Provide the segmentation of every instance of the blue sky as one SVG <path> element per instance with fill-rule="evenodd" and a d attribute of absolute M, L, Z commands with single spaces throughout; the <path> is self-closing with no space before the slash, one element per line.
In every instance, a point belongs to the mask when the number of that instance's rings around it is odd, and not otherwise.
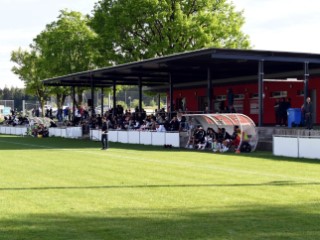
<path fill-rule="evenodd" d="M 271 50 L 320 53 L 320 13 L 320 0 L 232 0 L 237 10 L 244 10 L 244 14 L 246 22 L 242 30 L 249 35 L 254 49 L 263 50 Z M 23 87 L 23 83 L 11 71 L 13 64 L 10 60 L 10 55 L 11 51 L 16 50 L 20 47 L 26 49 L 34 37 L 44 29 L 46 24 L 56 20 L 59 14 L 59 10 L 64 9 L 79 11 L 85 14 L 90 14 L 94 5 L 98 0 L 0 0 L 0 88 L 14 86 Z"/>

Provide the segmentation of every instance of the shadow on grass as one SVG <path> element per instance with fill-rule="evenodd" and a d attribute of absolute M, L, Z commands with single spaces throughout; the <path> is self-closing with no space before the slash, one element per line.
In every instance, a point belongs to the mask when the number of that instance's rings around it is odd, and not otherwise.
<path fill-rule="evenodd" d="M 318 225 L 319 217 L 313 204 L 302 206 L 273 206 L 269 205 L 237 206 L 226 208 L 190 208 L 170 208 L 160 209 L 144 208 L 122 209 L 110 209 L 103 212 L 71 212 L 67 214 L 42 214 L 16 215 L 9 219 L 1 218 L 0 223 L 0 239 L 25 239 L 58 240 L 75 239 L 79 240 L 124 239 L 139 239 L 143 240 L 156 239 L 173 239 L 218 239 L 248 239 L 252 240 L 259 239 L 288 239 L 292 240 L 299 239 L 320 239 L 320 233 Z"/>
<path fill-rule="evenodd" d="M 301 186 L 320 185 L 320 182 L 305 182 L 283 181 L 271 181 L 273 182 L 257 183 L 253 183 L 229 184 L 168 184 L 146 185 L 118 185 L 96 186 L 63 186 L 41 187 L 26 187 L 4 188 L 0 188 L 0 191 L 31 191 L 38 190 L 36 191 L 49 190 L 67 190 L 88 189 L 128 189 L 151 188 L 149 189 L 156 188 L 210 188 L 215 187 L 213 188 L 226 187 L 255 187 L 266 186 L 266 187 L 270 186 L 274 187 L 275 186 Z"/>
<path fill-rule="evenodd" d="M 301 186 L 320 185 L 320 182 L 305 182 L 283 181 L 271 181 L 273 182 L 259 183 L 254 183 L 228 184 L 168 184 L 146 185 L 121 185 L 99 186 L 77 186 L 45 187 L 28 187 L 4 188 L 0 188 L 0 191 L 27 191 L 58 190 L 64 190 L 85 189 L 123 189 L 146 188 L 202 188 L 210 188 L 215 187 L 213 188 L 224 187 L 222 188 L 229 187 L 249 187 L 272 186 Z"/>

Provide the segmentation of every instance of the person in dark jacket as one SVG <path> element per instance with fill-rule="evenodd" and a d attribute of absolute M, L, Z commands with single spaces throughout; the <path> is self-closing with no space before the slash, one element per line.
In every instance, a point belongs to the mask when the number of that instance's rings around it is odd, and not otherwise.
<path fill-rule="evenodd" d="M 303 106 L 303 113 L 305 118 L 306 128 L 306 129 L 310 129 L 309 130 L 313 128 L 312 117 L 312 103 L 310 97 L 307 97 L 306 102 Z"/>
<path fill-rule="evenodd" d="M 102 149 L 100 150 L 107 150 L 108 148 L 108 128 L 107 123 L 105 118 L 103 118 L 102 122 L 102 126 L 101 130 L 102 132 L 101 137 Z"/>

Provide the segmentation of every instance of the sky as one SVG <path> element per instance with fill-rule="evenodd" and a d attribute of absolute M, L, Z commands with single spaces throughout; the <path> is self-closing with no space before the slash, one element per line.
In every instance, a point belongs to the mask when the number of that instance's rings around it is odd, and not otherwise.
<path fill-rule="evenodd" d="M 44 30 L 46 25 L 54 21 L 56 21 L 60 10 L 66 9 L 80 12 L 84 14 L 89 14 L 92 12 L 94 5 L 98 0 L 0 0 L 0 87 L 2 90 L 5 86 L 10 87 L 24 87 L 24 85 L 17 75 L 13 74 L 11 70 L 14 65 L 14 63 L 10 61 L 12 51 L 18 50 L 19 48 L 28 49 L 28 47 L 36 36 Z"/>
<path fill-rule="evenodd" d="M 297 52 L 320 53 L 320 13 L 319 15 L 320 4 L 320 0 L 231 0 L 235 6 L 237 11 L 243 10 L 246 22 L 241 30 L 249 36 L 253 49 L 260 50 L 268 50 Z M 14 64 L 10 60 L 11 52 L 20 48 L 27 49 L 34 39 L 41 31 L 45 29 L 46 24 L 56 21 L 60 10 L 65 9 L 82 12 L 84 14 L 91 14 L 94 4 L 99 0 L 0 0 L 0 88 L 9 87 L 23 87 L 23 83 L 11 70 Z"/>

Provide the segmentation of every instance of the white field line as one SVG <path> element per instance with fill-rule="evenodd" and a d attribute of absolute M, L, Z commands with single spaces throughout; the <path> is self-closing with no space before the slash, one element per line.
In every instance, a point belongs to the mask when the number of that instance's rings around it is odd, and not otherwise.
<path fill-rule="evenodd" d="M 112 154 L 112 159 L 121 159 L 133 161 L 144 162 L 155 163 L 163 165 L 170 165 L 193 169 L 212 170 L 218 172 L 223 172 L 228 173 L 233 175 L 235 174 L 252 175 L 262 177 L 274 178 L 278 178 L 282 179 L 286 181 L 299 181 L 312 182 L 316 182 L 320 181 L 319 179 L 310 178 L 302 177 L 295 177 L 289 176 L 282 174 L 264 173 L 256 171 L 246 170 L 241 170 L 237 168 L 227 168 L 211 165 L 200 163 L 198 162 L 194 164 L 186 161 L 171 161 L 160 159 L 155 159 L 155 156 L 152 156 L 153 159 L 137 157 L 130 155 L 132 156 L 122 155 L 119 151 L 119 154 Z M 77 152 L 90 155 L 104 156 L 108 155 L 109 151 L 101 151 L 93 150 L 95 151 L 85 150 L 80 150 L 76 148 L 63 149 L 55 147 L 51 147 L 42 145 L 30 144 L 7 141 L 0 140 L 0 142 L 13 144 L 18 145 L 34 147 L 42 148 L 42 150 L 46 150 L 50 151 L 52 150 Z"/>

